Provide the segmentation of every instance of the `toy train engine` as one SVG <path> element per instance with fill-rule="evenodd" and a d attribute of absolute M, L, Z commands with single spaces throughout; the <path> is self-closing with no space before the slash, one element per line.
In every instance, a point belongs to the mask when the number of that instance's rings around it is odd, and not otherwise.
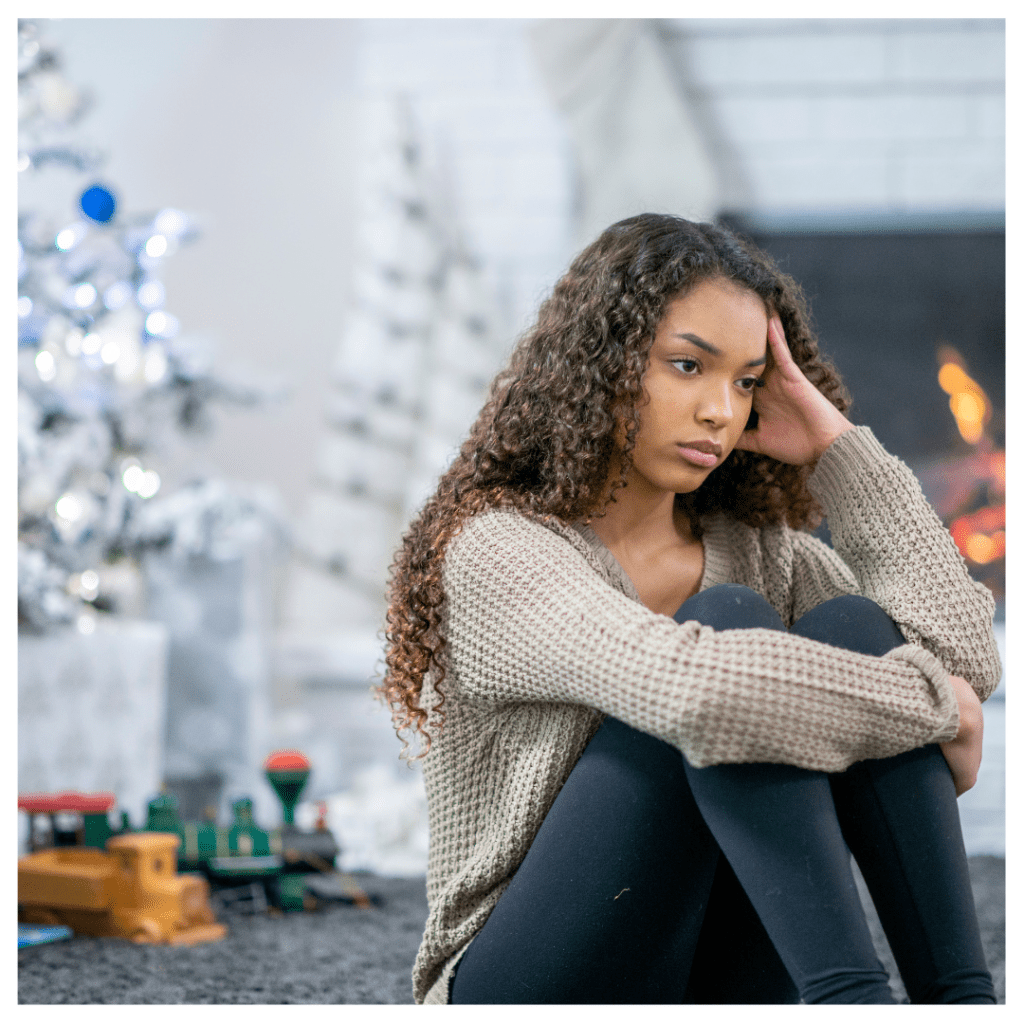
<path fill-rule="evenodd" d="M 340 850 L 322 815 L 314 832 L 299 831 L 294 822 L 294 810 L 311 770 L 309 760 L 298 751 L 282 750 L 270 754 L 264 764 L 265 774 L 282 803 L 284 822 L 280 832 L 281 853 L 290 871 L 315 871 L 330 872 L 335 870 L 335 860 Z"/>
<path fill-rule="evenodd" d="M 175 872 L 175 853 L 180 840 L 173 834 L 146 832 L 115 836 L 106 841 L 106 852 L 88 847 L 57 847 L 30 854 L 18 861 L 18 888 L 19 920 L 27 923 L 68 925 L 77 933 L 95 936 L 120 936 L 141 943 L 189 945 L 222 939 L 226 934 L 225 926 L 216 922 L 209 901 L 209 884 L 200 876 L 181 876 Z"/>
<path fill-rule="evenodd" d="M 202 872 L 222 896 L 225 888 L 261 884 L 270 902 L 284 910 L 299 910 L 315 905 L 307 892 L 306 878 L 309 874 L 335 874 L 335 861 L 340 849 L 322 816 L 313 832 L 302 831 L 294 825 L 294 808 L 311 772 L 310 761 L 299 751 L 287 750 L 273 752 L 264 763 L 265 774 L 282 803 L 284 822 L 281 827 L 264 830 L 255 822 L 252 799 L 242 798 L 232 803 L 233 821 L 228 827 L 213 821 L 181 821 L 176 797 L 166 792 L 149 802 L 146 829 L 173 833 L 182 839 L 177 858 L 179 870 Z"/>

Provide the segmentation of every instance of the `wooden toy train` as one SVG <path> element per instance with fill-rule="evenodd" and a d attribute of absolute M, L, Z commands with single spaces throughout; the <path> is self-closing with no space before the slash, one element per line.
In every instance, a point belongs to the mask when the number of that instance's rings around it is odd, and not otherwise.
<path fill-rule="evenodd" d="M 104 851 L 89 847 L 58 847 L 33 853 L 18 862 L 19 921 L 35 924 L 68 926 L 77 933 L 95 936 L 118 936 L 142 943 L 188 945 L 219 940 L 227 934 L 226 926 L 216 922 L 209 900 L 209 883 L 200 875 L 176 875 L 173 855 L 179 839 L 171 834 L 142 832 L 110 837 Z"/>
<path fill-rule="evenodd" d="M 123 811 L 120 830 L 112 829 L 108 815 L 116 802 L 113 794 L 26 795 L 19 798 L 19 807 L 29 814 L 29 856 L 19 859 L 19 921 L 43 924 L 65 924 L 87 935 L 122 935 L 141 942 L 197 943 L 223 937 L 225 927 L 215 923 L 209 900 L 209 891 L 260 885 L 268 903 L 285 910 L 309 909 L 317 902 L 309 893 L 309 873 L 332 874 L 339 848 L 322 815 L 312 833 L 298 830 L 294 823 L 294 808 L 311 770 L 307 758 L 295 751 L 278 751 L 268 758 L 263 768 L 283 804 L 284 825 L 266 832 L 255 823 L 249 798 L 233 803 L 234 821 L 229 827 L 210 822 L 181 821 L 175 797 L 165 793 L 150 801 L 144 831 L 134 833 Z M 49 816 L 52 848 L 39 850 L 32 818 L 39 815 Z M 343 895 L 358 905 L 371 905 L 364 892 L 341 879 Z M 61 812 L 72 812 L 77 826 L 70 830 L 59 828 Z M 189 874 L 177 877 L 173 868 Z"/>

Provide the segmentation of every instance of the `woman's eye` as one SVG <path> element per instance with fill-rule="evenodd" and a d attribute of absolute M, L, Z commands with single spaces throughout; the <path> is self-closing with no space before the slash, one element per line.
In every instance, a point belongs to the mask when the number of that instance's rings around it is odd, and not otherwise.
<path fill-rule="evenodd" d="M 738 382 L 744 390 L 752 391 L 756 388 L 765 386 L 763 378 L 755 377 L 742 379 Z"/>
<path fill-rule="evenodd" d="M 685 374 L 690 374 L 694 373 L 699 369 L 699 365 L 696 360 L 688 359 L 678 359 L 671 362 L 675 366 Z"/>

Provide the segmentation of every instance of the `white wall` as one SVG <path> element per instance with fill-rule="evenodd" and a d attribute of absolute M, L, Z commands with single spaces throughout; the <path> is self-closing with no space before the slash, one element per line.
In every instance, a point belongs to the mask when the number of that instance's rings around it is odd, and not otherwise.
<path fill-rule="evenodd" d="M 682 85 L 700 107 L 717 141 L 732 207 L 761 214 L 872 212 L 889 214 L 935 212 L 1001 212 L 1005 204 L 1005 32 L 1003 20 L 921 19 L 669 19 L 660 24 Z"/>
<path fill-rule="evenodd" d="M 182 333 L 203 335 L 215 345 L 216 364 L 225 369 L 247 364 L 261 378 L 283 381 L 293 389 L 290 401 L 271 410 L 224 414 L 213 437 L 184 451 L 167 468 L 168 484 L 197 469 L 273 485 L 294 514 L 301 506 L 312 470 L 313 443 L 321 428 L 325 389 L 324 370 L 333 356 L 344 306 L 349 248 L 352 155 L 347 143 L 352 112 L 351 74 L 354 27 L 349 21 L 151 20 L 64 20 L 50 23 L 51 38 L 63 49 L 67 78 L 95 93 L 95 109 L 80 126 L 81 134 L 111 154 L 101 176 L 116 188 L 125 212 L 175 206 L 201 217 L 205 235 L 166 262 L 167 309 L 180 318 Z"/>
<path fill-rule="evenodd" d="M 510 339 L 527 325 L 538 304 L 571 258 L 572 159 L 567 134 L 542 84 L 530 53 L 526 19 L 392 19 L 361 21 L 355 73 L 358 98 L 374 100 L 401 92 L 407 94 L 434 158 L 451 185 L 455 217 L 463 224 L 470 249 L 482 257 L 510 320 Z"/>

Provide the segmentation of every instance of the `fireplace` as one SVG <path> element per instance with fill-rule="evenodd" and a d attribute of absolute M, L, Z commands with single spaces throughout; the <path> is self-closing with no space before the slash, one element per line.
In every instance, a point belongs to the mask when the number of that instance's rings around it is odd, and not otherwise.
<path fill-rule="evenodd" d="M 887 449 L 911 465 L 965 558 L 972 576 L 992 589 L 1002 610 L 1005 587 L 1005 235 L 1001 226 L 974 227 L 965 222 L 888 230 L 863 225 L 855 230 L 787 230 L 730 217 L 729 224 L 763 248 L 804 287 L 823 352 L 836 363 L 854 398 L 850 419 L 870 426 Z"/>

